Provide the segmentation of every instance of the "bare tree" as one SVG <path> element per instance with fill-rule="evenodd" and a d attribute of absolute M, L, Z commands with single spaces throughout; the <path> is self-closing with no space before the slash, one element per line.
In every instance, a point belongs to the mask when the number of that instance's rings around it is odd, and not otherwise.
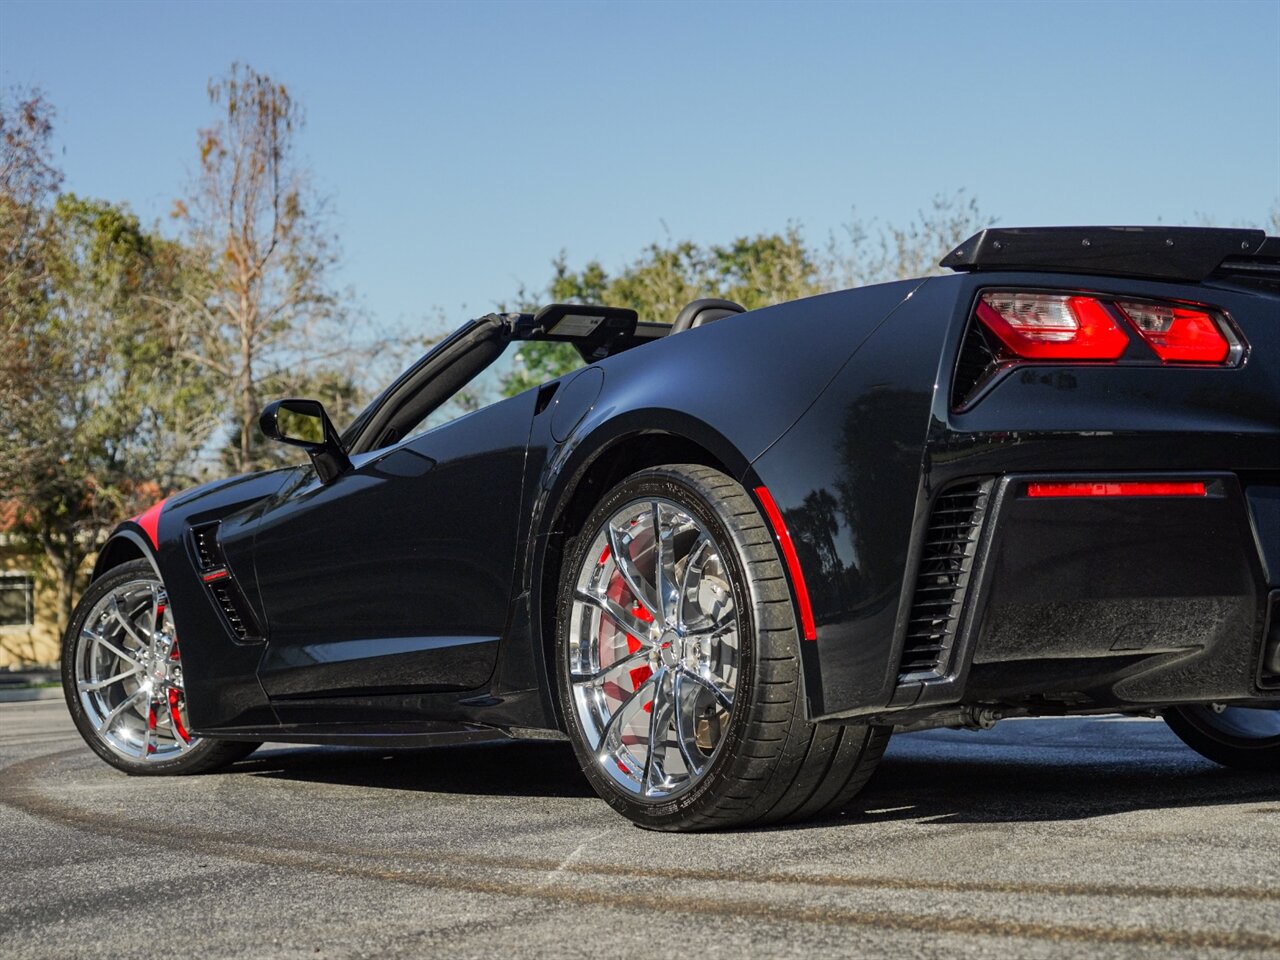
<path fill-rule="evenodd" d="M 184 308 L 196 314 L 205 333 L 201 350 L 191 353 L 226 383 L 226 408 L 233 412 L 231 468 L 239 473 L 254 469 L 264 461 L 255 427 L 265 383 L 279 387 L 310 376 L 309 364 L 346 355 L 342 345 L 318 334 L 319 327 L 339 316 L 342 306 L 329 287 L 329 275 L 336 262 L 335 248 L 324 228 L 325 212 L 295 154 L 295 136 L 304 123 L 301 108 L 283 85 L 245 65 L 234 64 L 227 75 L 209 82 L 209 100 L 219 113 L 217 123 L 199 134 L 199 171 L 189 197 L 175 205 L 175 215 L 186 222 L 192 243 L 205 256 L 210 282 L 206 292 L 187 296 Z"/>
<path fill-rule="evenodd" d="M 840 235 L 831 235 L 827 247 L 827 286 L 833 289 L 844 288 L 940 273 L 939 262 L 943 256 L 974 233 L 998 221 L 981 210 L 976 200 L 961 189 L 952 194 L 936 194 L 927 208 L 918 211 L 915 217 L 904 225 L 889 225 L 859 219 L 855 214 L 843 227 Z"/>

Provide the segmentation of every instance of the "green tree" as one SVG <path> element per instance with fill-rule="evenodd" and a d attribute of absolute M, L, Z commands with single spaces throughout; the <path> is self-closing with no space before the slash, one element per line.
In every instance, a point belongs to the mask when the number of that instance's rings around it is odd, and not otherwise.
<path fill-rule="evenodd" d="M 522 289 L 516 307 L 533 310 L 538 302 L 599 303 L 634 308 L 644 320 L 671 323 L 685 304 L 700 297 L 721 297 L 738 301 L 749 309 L 820 293 L 823 289 L 822 262 L 806 244 L 798 226 L 791 225 L 784 232 L 739 238 L 727 245 L 701 246 L 686 240 L 669 245 L 650 244 L 638 259 L 611 277 L 598 261 L 589 262 L 580 272 L 571 271 L 563 251 L 553 263 L 553 276 L 544 293 L 535 299 Z M 582 362 L 572 347 L 564 344 L 527 343 L 518 350 L 512 370 L 503 377 L 502 392 L 510 396 L 569 371 Z"/>
<path fill-rule="evenodd" d="M 16 532 L 42 548 L 58 588 L 60 627 L 69 621 L 80 567 L 120 516 L 144 508 L 175 484 L 200 437 L 192 434 L 193 422 L 210 402 L 210 385 L 194 362 L 184 358 L 164 306 L 182 284 L 186 261 L 180 248 L 147 232 L 127 209 L 65 193 L 36 212 L 40 273 L 19 302 L 6 298 L 5 326 L 0 333 L 0 381 L 5 383 L 0 441 L 0 496 L 16 509 Z"/>
<path fill-rule="evenodd" d="M 791 223 L 783 232 L 739 238 L 726 245 L 702 246 L 689 241 L 649 245 L 636 260 L 611 276 L 598 261 L 591 261 L 579 272 L 570 269 L 564 251 L 553 262 L 553 277 L 537 296 L 522 288 L 515 307 L 529 311 L 542 302 L 600 303 L 634 308 L 645 321 L 671 322 L 687 302 L 702 297 L 723 297 L 751 309 L 838 289 L 938 273 L 938 261 L 955 246 L 981 228 L 996 221 L 983 213 L 975 200 L 962 191 L 934 196 L 929 206 L 903 225 L 888 225 L 853 217 L 838 234 L 831 234 L 823 248 L 808 244 L 799 226 Z M 502 379 L 503 394 L 511 396 L 568 372 L 582 362 L 574 350 L 566 344 L 530 343 L 519 348 L 512 369 Z"/>

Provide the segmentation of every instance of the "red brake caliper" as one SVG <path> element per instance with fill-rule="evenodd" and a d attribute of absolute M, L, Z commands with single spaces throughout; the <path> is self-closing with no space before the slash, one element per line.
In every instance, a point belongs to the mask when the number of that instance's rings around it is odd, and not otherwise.
<path fill-rule="evenodd" d="M 176 734 L 181 737 L 184 742 L 190 743 L 190 737 L 185 728 L 180 717 L 179 706 L 179 693 L 175 688 L 171 688 L 168 692 L 168 698 L 171 723 Z"/>
<path fill-rule="evenodd" d="M 641 665 L 628 671 L 632 687 L 627 691 L 614 681 L 605 681 L 603 688 L 607 696 L 619 702 L 625 700 L 653 674 L 649 665 Z M 620 605 L 628 592 L 620 572 L 615 570 L 606 592 L 607 597 Z M 632 598 L 631 614 L 643 623 L 652 623 L 653 615 L 639 603 L 637 598 Z M 599 630 L 599 639 L 602 650 L 612 638 L 612 634 L 606 637 L 606 632 L 618 629 L 602 619 Z M 628 654 L 635 654 L 643 645 L 633 634 L 625 633 Z M 601 565 L 607 562 L 611 555 L 610 547 L 606 545 L 597 562 Z M 623 734 L 622 743 L 639 742 L 639 738 Z M 649 713 L 652 709 L 652 701 L 643 705 L 643 710 Z"/>
<path fill-rule="evenodd" d="M 172 728 L 176 736 L 180 737 L 185 742 L 189 743 L 191 739 L 182 722 L 180 714 L 180 694 L 176 688 L 171 687 L 168 691 L 168 704 Z M 171 648 L 170 658 L 177 661 L 180 657 L 178 645 L 176 639 Z M 159 605 L 157 609 L 157 627 L 160 622 L 166 609 L 164 605 Z"/>
<path fill-rule="evenodd" d="M 148 731 L 154 731 L 156 727 L 157 721 L 155 710 L 154 703 L 150 703 L 148 710 Z M 156 748 L 154 744 L 148 741 L 147 746 L 147 754 L 155 753 Z"/>

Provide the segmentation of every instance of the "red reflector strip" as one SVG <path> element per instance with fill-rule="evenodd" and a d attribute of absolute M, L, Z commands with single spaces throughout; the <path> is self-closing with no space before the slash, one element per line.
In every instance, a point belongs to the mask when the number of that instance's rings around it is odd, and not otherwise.
<path fill-rule="evenodd" d="M 1136 497 L 1169 496 L 1207 496 L 1206 482 L 1198 481 L 1156 482 L 1106 482 L 1074 481 L 1070 482 L 1034 482 L 1027 485 L 1027 497 Z"/>
<path fill-rule="evenodd" d="M 816 640 L 816 627 L 807 588 L 793 542 L 782 515 L 770 492 L 763 485 L 754 490 L 759 500 L 779 542 L 795 590 L 803 634 L 805 640 Z"/>
<path fill-rule="evenodd" d="M 229 576 L 229 570 L 222 568 L 205 574 L 201 577 L 203 582 L 208 583 L 219 581 L 225 579 Z"/>

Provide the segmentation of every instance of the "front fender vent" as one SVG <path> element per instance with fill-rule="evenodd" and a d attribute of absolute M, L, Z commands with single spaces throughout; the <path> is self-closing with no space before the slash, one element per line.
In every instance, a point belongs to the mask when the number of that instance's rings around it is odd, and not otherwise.
<path fill-rule="evenodd" d="M 191 534 L 192 546 L 200 569 L 204 571 L 223 565 L 222 554 L 217 542 L 218 522 L 192 527 Z"/>
<path fill-rule="evenodd" d="M 254 642 L 262 639 L 262 631 L 234 575 L 228 566 L 218 538 L 219 522 L 213 522 L 193 527 L 190 532 L 191 548 L 196 560 L 197 572 L 235 639 L 244 642 Z"/>
<path fill-rule="evenodd" d="M 950 667 L 951 654 L 973 569 L 974 559 L 991 491 L 991 480 L 965 482 L 948 488 L 935 500 L 921 553 L 899 671 L 899 681 L 944 677 Z"/>

